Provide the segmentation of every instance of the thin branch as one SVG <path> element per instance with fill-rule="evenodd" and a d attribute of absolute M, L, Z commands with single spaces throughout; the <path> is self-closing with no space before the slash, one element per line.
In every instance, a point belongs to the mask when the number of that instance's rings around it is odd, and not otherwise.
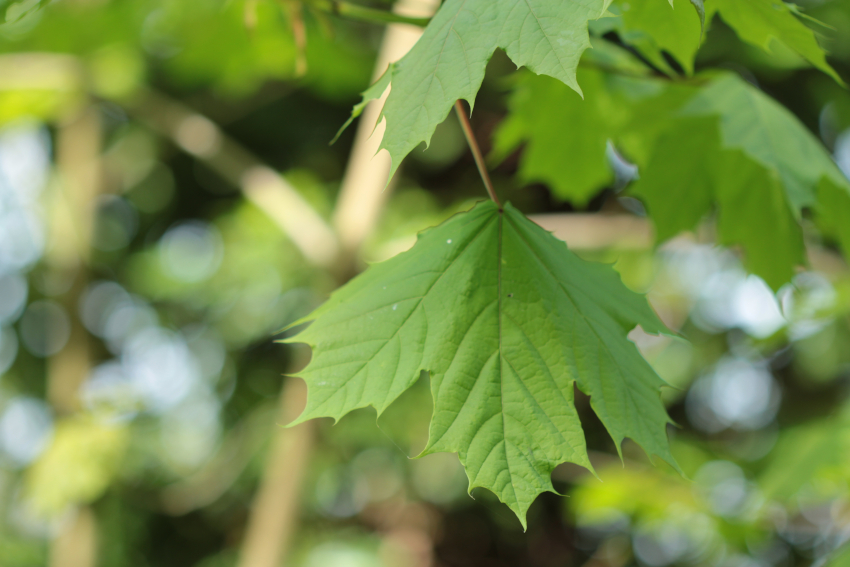
<path fill-rule="evenodd" d="M 339 250 L 337 238 L 333 230 L 313 207 L 280 175 L 227 135 L 212 121 L 179 102 L 154 91 L 141 91 L 136 98 L 125 105 L 129 113 L 154 131 L 170 139 L 180 148 L 204 163 L 221 176 L 241 189 L 247 198 L 269 216 L 299 249 L 307 261 L 314 265 L 327 268 L 335 264 Z"/>
<path fill-rule="evenodd" d="M 80 391 L 92 370 L 92 350 L 91 339 L 76 310 L 90 277 L 87 265 L 90 259 L 96 198 L 106 188 L 102 173 L 103 127 L 98 109 L 91 100 L 85 98 L 85 104 L 56 125 L 56 167 L 60 182 L 53 185 L 48 203 L 51 246 L 45 252 L 46 269 L 53 278 L 66 278 L 70 285 L 58 298 L 70 315 L 70 333 L 65 347 L 48 357 L 46 369 L 47 387 L 46 396 L 57 415 L 73 420 L 82 410 Z M 78 501 L 68 521 L 64 521 L 50 544 L 49 567 L 94 567 L 98 562 L 98 521 L 93 509 Z"/>
<path fill-rule="evenodd" d="M 455 109 L 460 121 L 461 125 L 479 171 L 481 177 L 487 191 L 492 200 L 501 208 L 502 206 L 495 192 L 493 185 L 486 167 L 484 159 L 473 132 L 472 127 L 462 102 L 459 99 L 455 104 Z"/>
<path fill-rule="evenodd" d="M 420 17 L 411 17 L 405 16 L 389 11 L 365 7 L 342 0 L 309 0 L 309 4 L 314 8 L 319 10 L 337 15 L 348 19 L 370 23 L 382 24 L 399 23 L 412 25 L 420 27 L 426 27 L 430 21 L 430 18 Z"/>
<path fill-rule="evenodd" d="M 597 70 L 610 75 L 618 76 L 633 79 L 649 81 L 653 80 L 684 84 L 689 84 L 697 86 L 706 84 L 711 80 L 707 77 L 697 76 L 678 76 L 672 77 L 653 68 L 648 66 L 644 72 L 624 68 L 595 61 L 582 58 L 578 66 L 582 68 Z"/>

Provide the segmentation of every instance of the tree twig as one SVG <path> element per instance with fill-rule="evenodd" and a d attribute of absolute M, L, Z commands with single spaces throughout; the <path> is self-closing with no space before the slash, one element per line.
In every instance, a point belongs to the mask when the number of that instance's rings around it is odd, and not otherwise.
<path fill-rule="evenodd" d="M 307 472 L 315 434 L 315 423 L 308 422 L 289 429 L 279 429 L 273 436 L 261 483 L 253 499 L 252 507 L 242 544 L 238 567 L 273 567 L 287 564 L 287 558 L 298 522 L 301 496 L 305 476 Z M 290 423 L 303 411 L 307 397 L 306 385 L 302 381 L 288 378 L 280 395 L 280 423 Z"/>
<path fill-rule="evenodd" d="M 144 91 L 126 106 L 128 111 L 154 131 L 169 138 L 180 148 L 201 161 L 225 179 L 241 188 L 246 198 L 266 213 L 297 246 L 307 261 L 316 266 L 327 268 L 335 263 L 340 248 L 333 230 L 310 204 L 277 172 L 267 166 L 245 148 L 229 137 L 212 121 L 179 102 L 154 91 Z"/>
<path fill-rule="evenodd" d="M 502 205 L 496 194 L 481 151 L 473 132 L 471 124 L 461 100 L 455 102 L 455 109 L 459 119 L 466 138 L 471 150 L 476 164 L 485 187 L 491 199 L 501 208 Z"/>
<path fill-rule="evenodd" d="M 406 16 L 389 11 L 370 8 L 341 0 L 310 0 L 309 4 L 314 8 L 349 19 L 363 22 L 381 24 L 398 23 L 424 27 L 430 22 L 430 18 L 424 17 L 412 17 Z"/>

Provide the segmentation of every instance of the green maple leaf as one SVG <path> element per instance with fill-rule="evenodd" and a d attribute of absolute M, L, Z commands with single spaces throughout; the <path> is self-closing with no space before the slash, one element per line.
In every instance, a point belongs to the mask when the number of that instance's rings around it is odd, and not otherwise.
<path fill-rule="evenodd" d="M 623 0 L 619 5 L 621 12 L 618 30 L 622 39 L 637 49 L 654 66 L 670 75 L 676 74 L 664 58 L 663 51 L 667 52 L 679 62 L 687 74 L 692 74 L 695 56 L 700 46 L 705 18 L 705 13 L 700 0 L 691 0 L 695 10 L 685 4 L 685 0 L 679 0 L 676 4 L 671 0 L 669 5 L 657 0 Z"/>
<path fill-rule="evenodd" d="M 850 257 L 850 190 L 846 182 L 839 184 L 834 182 L 829 178 L 823 178 L 818 188 L 818 205 L 815 210 L 817 224 L 822 231 L 840 244 L 846 257 Z"/>
<path fill-rule="evenodd" d="M 538 493 L 554 490 L 549 476 L 556 465 L 568 461 L 591 469 L 581 425 L 573 401 L 574 384 L 591 398 L 591 406 L 619 447 L 626 436 L 673 465 L 665 430 L 670 420 L 658 394 L 663 383 L 626 336 L 637 324 L 649 333 L 669 333 L 642 296 L 628 290 L 610 266 L 582 261 L 557 240 L 508 204 L 502 211 L 488 201 L 421 234 L 413 249 L 372 267 L 333 294 L 329 301 L 298 323 L 314 321 L 304 332 L 289 340 L 309 343 L 313 349 L 313 360 L 301 375 L 309 386 L 307 407 L 296 423 L 322 416 L 338 419 L 354 409 L 373 406 L 379 415 L 426 370 L 430 373 L 434 404 L 428 443 L 422 454 L 456 451 L 468 474 L 470 486 L 490 489 L 517 514 L 524 527 L 526 511 Z"/>
<path fill-rule="evenodd" d="M 681 110 L 681 114 L 696 116 L 719 116 L 723 147 L 740 150 L 778 176 L 782 183 L 788 202 L 798 216 L 803 208 L 817 205 L 819 184 L 824 177 L 833 183 L 850 191 L 850 184 L 817 138 L 788 110 L 758 89 L 736 75 L 724 74 L 707 86 Z"/>
<path fill-rule="evenodd" d="M 719 210 L 717 230 L 719 242 L 728 245 L 741 245 L 745 254 L 744 261 L 748 270 L 760 276 L 774 289 L 778 289 L 793 277 L 796 266 L 804 264 L 804 255 L 802 230 L 792 211 L 777 173 L 766 168 L 743 152 L 723 149 L 715 118 L 680 119 L 658 139 L 652 159 L 642 171 L 641 178 L 631 191 L 643 201 L 652 217 L 660 240 L 672 237 L 682 231 L 693 229 L 716 203 Z"/>
<path fill-rule="evenodd" d="M 761 181 L 750 186 L 741 186 L 742 172 L 733 167 L 719 170 L 718 185 L 726 184 L 727 199 L 730 186 L 762 194 L 764 200 L 760 202 L 750 199 L 748 207 L 728 206 L 729 215 L 735 217 L 727 224 L 730 229 L 737 223 L 749 222 L 755 226 L 735 228 L 739 235 L 749 230 L 749 246 L 754 249 L 751 260 L 760 265 L 761 274 L 775 290 L 791 276 L 791 267 L 779 268 L 783 258 L 802 264 L 802 233 L 796 223 L 805 208 L 812 209 L 821 228 L 838 239 L 846 253 L 850 252 L 850 182 L 837 166 L 818 139 L 789 111 L 771 98 L 736 75 L 726 74 L 707 86 L 681 110 L 685 116 L 718 116 L 722 145 L 726 149 L 738 150 L 760 166 L 764 173 Z M 769 242 L 772 236 L 780 238 L 774 242 Z"/>
<path fill-rule="evenodd" d="M 496 133 L 495 157 L 503 157 L 525 142 L 518 172 L 524 181 L 549 183 L 555 195 L 582 205 L 614 180 L 605 158 L 605 146 L 609 139 L 639 167 L 640 178 L 629 191 L 644 200 L 661 242 L 695 226 L 716 206 L 719 210 L 718 241 L 743 247 L 746 266 L 776 290 L 791 279 L 797 267 L 805 262 L 802 231 L 799 222 L 805 208 L 814 211 L 818 225 L 850 251 L 850 184 L 817 138 L 789 111 L 755 87 L 733 74 L 717 74 L 703 83 L 672 83 L 648 77 L 619 77 L 594 70 L 581 70 L 579 75 L 588 94 L 584 101 L 558 82 L 526 74 L 511 97 L 509 115 Z M 560 141 L 565 130 L 572 133 L 568 140 Z M 579 159 L 563 160 L 564 151 Z"/>
<path fill-rule="evenodd" d="M 605 154 L 608 141 L 633 141 L 628 146 L 629 158 L 643 165 L 642 153 L 653 147 L 653 138 L 670 125 L 672 113 L 694 96 L 696 90 L 689 85 L 636 76 L 622 76 L 582 67 L 578 74 L 586 93 L 584 100 L 560 82 L 524 73 L 509 100 L 509 113 L 495 133 L 492 161 L 500 161 L 521 145 L 525 144 L 519 169 L 520 178 L 527 183 L 541 182 L 549 185 L 556 196 L 582 207 L 614 178 Z M 602 49 L 594 48 L 592 54 L 602 53 Z M 626 60 L 617 62 L 618 67 L 630 61 Z"/>
<path fill-rule="evenodd" d="M 540 182 L 548 184 L 559 197 L 569 200 L 579 206 L 584 206 L 612 177 L 605 155 L 606 143 L 616 129 L 618 118 L 630 114 L 629 108 L 621 104 L 613 89 L 607 88 L 605 74 L 582 70 L 578 72 L 589 98 L 583 100 L 562 83 L 554 80 L 524 80 L 517 84 L 510 101 L 511 112 L 497 129 L 491 160 L 499 162 L 523 143 L 527 141 L 518 173 L 521 179 L 527 183 Z M 567 124 L 574 135 L 563 135 Z M 553 116 L 552 109 L 558 109 Z"/>
<path fill-rule="evenodd" d="M 581 93 L 575 74 L 581 54 L 590 46 L 587 28 L 589 22 L 605 15 L 610 0 L 446 0 L 411 51 L 397 63 L 389 68 L 381 81 L 365 92 L 363 102 L 354 109 L 353 117 L 359 115 L 365 103 L 381 96 L 388 85 L 392 87 L 381 116 L 388 124 L 380 147 L 389 151 L 392 161 L 391 177 L 405 156 L 422 142 L 428 143 L 437 125 L 443 121 L 457 100 L 466 99 L 472 107 L 484 77 L 486 65 L 497 48 L 502 48 L 517 66 L 525 66 L 537 73 L 554 77 Z"/>
<path fill-rule="evenodd" d="M 826 73 L 843 85 L 843 82 L 826 60 L 825 53 L 818 43 L 815 33 L 800 20 L 798 9 L 792 4 L 787 4 L 780 0 L 714 0 L 709 4 L 710 12 L 718 11 L 723 19 L 737 34 L 742 40 L 755 45 L 769 52 L 774 41 L 782 43 L 817 68 Z"/>
<path fill-rule="evenodd" d="M 794 499 L 804 487 L 823 478 L 827 478 L 839 471 L 843 475 L 847 475 L 848 463 L 846 456 L 850 447 L 850 416 L 846 408 L 835 414 L 784 430 L 758 478 L 759 484 L 766 497 L 773 500 L 786 501 Z"/>
<path fill-rule="evenodd" d="M 664 51 L 673 56 L 688 74 L 692 74 L 695 55 L 699 48 L 706 24 L 718 13 L 742 40 L 770 52 L 774 42 L 781 43 L 814 66 L 832 77 L 841 84 L 845 84 L 826 60 L 826 54 L 819 44 L 815 33 L 800 20 L 804 18 L 819 24 L 816 20 L 804 16 L 795 5 L 776 0 L 713 0 L 707 10 L 702 0 L 690 0 L 697 13 L 679 8 L 683 1 L 669 3 L 677 9 L 672 11 L 662 3 L 651 0 L 615 0 L 614 5 L 619 14 L 618 22 L 613 25 L 623 41 L 630 44 L 658 69 L 670 75 L 676 74 L 664 58 Z"/>

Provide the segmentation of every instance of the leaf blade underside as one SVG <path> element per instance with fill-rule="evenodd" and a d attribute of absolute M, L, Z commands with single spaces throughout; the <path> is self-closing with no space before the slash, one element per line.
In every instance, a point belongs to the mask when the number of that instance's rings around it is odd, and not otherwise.
<path fill-rule="evenodd" d="M 626 436 L 676 467 L 667 442 L 666 424 L 670 422 L 658 393 L 662 382 L 626 336 L 638 323 L 650 333 L 669 333 L 642 296 L 628 290 L 611 267 L 587 262 L 570 253 L 565 245 L 507 204 L 503 212 L 488 201 L 421 234 L 414 248 L 384 263 L 376 264 L 335 293 L 329 301 L 306 319 L 315 322 L 292 340 L 313 346 L 314 359 L 301 375 L 309 385 L 308 406 L 295 423 L 318 417 L 338 418 L 355 409 L 373 405 L 380 414 L 426 370 L 430 372 L 434 405 L 428 443 L 422 454 L 457 451 L 473 488 L 479 486 L 492 491 L 517 514 L 524 527 L 527 509 L 539 493 L 554 490 L 549 475 L 561 462 L 572 462 L 590 469 L 581 422 L 573 403 L 574 384 L 591 397 L 591 405 L 619 447 Z"/>

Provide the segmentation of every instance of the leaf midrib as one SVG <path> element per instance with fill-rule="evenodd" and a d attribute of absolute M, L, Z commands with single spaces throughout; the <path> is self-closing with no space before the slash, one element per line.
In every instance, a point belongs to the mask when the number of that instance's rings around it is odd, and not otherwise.
<path fill-rule="evenodd" d="M 600 345 L 599 352 L 600 356 L 606 356 L 616 369 L 624 386 L 622 389 L 626 392 L 626 396 L 636 413 L 641 414 L 637 411 L 637 404 L 633 397 L 631 388 L 628 387 L 628 382 L 620 367 L 607 347 L 605 342 L 599 334 L 594 326 L 593 322 L 578 306 L 559 278 L 551 271 L 546 263 L 541 258 L 519 230 L 514 230 L 518 236 L 539 263 L 550 275 L 558 284 L 564 295 L 570 302 L 576 311 L 584 320 L 586 325 L 591 331 L 596 338 Z M 609 432 L 618 443 L 617 449 L 620 450 L 619 442 L 623 439 L 618 439 L 609 428 Z M 598 364 L 601 372 L 602 365 Z M 592 394 L 584 392 L 589 396 Z"/>

